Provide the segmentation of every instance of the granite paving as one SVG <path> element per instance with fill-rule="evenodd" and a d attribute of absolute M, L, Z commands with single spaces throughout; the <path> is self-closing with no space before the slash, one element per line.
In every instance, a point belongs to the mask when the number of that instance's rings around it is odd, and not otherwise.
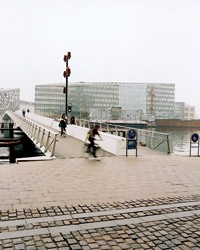
<path fill-rule="evenodd" d="M 200 162 L 198 157 L 188 157 L 151 153 L 142 149 L 137 156 L 107 156 L 101 161 L 96 161 L 84 158 L 81 154 L 76 157 L 57 158 L 49 161 L 40 161 L 20 162 L 16 164 L 0 164 L 0 249 L 91 249 L 154 249 L 158 250 L 163 249 L 200 249 Z"/>

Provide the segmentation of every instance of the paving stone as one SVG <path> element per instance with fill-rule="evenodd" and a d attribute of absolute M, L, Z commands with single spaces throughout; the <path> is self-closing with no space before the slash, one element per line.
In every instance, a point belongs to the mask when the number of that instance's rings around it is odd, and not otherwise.
<path fill-rule="evenodd" d="M 14 248 L 16 250 L 21 250 L 26 249 L 25 245 L 23 244 L 18 244 L 20 245 L 15 245 Z"/>
<path fill-rule="evenodd" d="M 200 220 L 199 215 L 188 216 L 189 213 L 184 213 L 185 217 L 171 218 L 162 220 L 148 221 L 142 223 L 142 221 L 138 222 L 130 219 L 134 224 L 126 224 L 118 225 L 111 223 L 113 219 L 117 220 L 122 218 L 128 222 L 129 218 L 133 217 L 137 219 L 135 213 L 122 213 L 122 208 L 126 209 L 134 207 L 146 207 L 150 204 L 160 206 L 158 211 L 151 210 L 151 217 L 160 213 L 172 212 L 180 214 L 184 210 L 189 211 L 195 208 L 192 206 L 173 207 L 176 199 L 170 198 L 171 199 L 150 200 L 152 201 L 145 200 L 136 202 L 132 201 L 121 203 L 109 204 L 101 204 L 90 206 L 84 206 L 84 210 L 79 207 L 67 207 L 63 208 L 57 207 L 45 208 L 40 211 L 38 210 L 31 211 L 31 209 L 23 210 L 16 214 L 21 216 L 24 210 L 25 218 L 41 218 L 41 222 L 38 221 L 32 224 L 1 227 L 1 232 L 5 230 L 12 232 L 17 229 L 23 233 L 25 229 L 29 232 L 33 229 L 45 227 L 48 228 L 54 227 L 61 228 L 65 225 L 64 221 L 68 221 L 72 224 L 75 223 L 79 224 L 88 222 L 89 228 L 86 230 L 73 231 L 66 234 L 57 232 L 56 234 L 42 234 L 4 240 L 0 240 L 0 247 L 3 249 L 16 249 L 25 248 L 24 242 L 27 249 L 34 249 L 35 247 L 43 249 L 47 248 L 52 249 L 72 248 L 76 249 L 115 249 L 145 249 L 177 249 L 197 248 L 200 244 L 200 225 Z M 71 210 L 73 214 L 82 213 L 87 210 L 87 218 L 84 218 L 84 214 L 80 219 L 64 220 L 60 219 L 56 220 L 56 216 L 52 217 L 53 213 L 59 216 L 64 216 L 63 211 L 70 215 Z M 109 216 L 90 216 L 89 211 L 104 211 L 108 208 Z M 11 212 L 9 217 L 9 210 L 3 217 L 13 221 L 15 213 Z M 110 216 L 110 211 L 120 207 L 120 215 L 114 214 Z M 160 207 L 170 201 L 173 206 L 162 210 Z M 148 215 L 146 210 L 138 214 L 143 217 Z M 48 223 L 48 218 L 54 219 Z M 79 230 L 76 228 L 70 227 L 73 230 Z M 102 220 L 104 224 L 98 223 Z M 89 227 L 95 225 L 94 229 Z M 182 202 L 184 199 L 180 197 Z M 46 217 L 46 221 L 42 220 Z M 97 227 L 102 226 L 102 228 Z"/>
<path fill-rule="evenodd" d="M 74 244 L 70 246 L 70 249 L 73 250 L 81 250 L 82 249 L 80 245 L 76 244 Z"/>
<path fill-rule="evenodd" d="M 56 248 L 56 244 L 54 243 L 46 243 L 45 246 L 49 249 Z"/>

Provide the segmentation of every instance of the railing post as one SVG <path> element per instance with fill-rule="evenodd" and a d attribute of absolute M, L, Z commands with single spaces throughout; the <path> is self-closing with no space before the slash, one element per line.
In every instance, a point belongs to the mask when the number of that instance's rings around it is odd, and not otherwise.
<path fill-rule="evenodd" d="M 38 127 L 38 130 L 36 140 L 37 143 L 40 142 L 39 140 L 41 129 L 41 127 Z"/>
<path fill-rule="evenodd" d="M 54 156 L 56 143 L 57 139 L 57 134 L 54 136 L 54 140 L 51 152 L 51 157 Z"/>
<path fill-rule="evenodd" d="M 149 133 L 149 137 L 151 149 L 155 148 L 154 147 L 153 142 L 153 136 L 151 135 L 153 135 L 151 131 Z"/>
<path fill-rule="evenodd" d="M 36 140 L 36 136 L 37 130 L 38 125 L 35 125 L 34 128 L 34 132 L 33 136 Z"/>
<path fill-rule="evenodd" d="M 35 123 L 31 122 L 31 134 L 33 138 L 34 136 L 34 124 Z"/>
<path fill-rule="evenodd" d="M 44 152 L 46 153 L 48 148 L 50 136 L 50 132 L 47 133 L 47 138 L 45 147 L 45 151 Z"/>
<path fill-rule="evenodd" d="M 30 136 L 31 135 L 31 131 L 32 127 L 31 122 L 28 122 L 27 132 Z"/>
<path fill-rule="evenodd" d="M 167 133 L 167 153 L 170 154 L 170 146 L 169 139 L 169 135 Z"/>
<path fill-rule="evenodd" d="M 44 146 L 44 141 L 45 129 L 43 128 L 42 130 L 41 143 L 40 142 L 41 147 Z"/>

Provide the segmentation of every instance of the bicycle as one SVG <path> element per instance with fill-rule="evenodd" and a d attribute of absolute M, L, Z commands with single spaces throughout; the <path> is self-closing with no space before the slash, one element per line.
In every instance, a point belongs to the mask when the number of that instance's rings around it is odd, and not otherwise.
<path fill-rule="evenodd" d="M 95 146 L 96 150 L 95 153 L 96 157 L 94 157 L 93 152 L 94 148 L 93 150 L 93 147 L 89 147 L 90 143 L 85 142 L 83 146 L 82 150 L 84 157 L 84 158 L 89 159 L 94 159 L 100 161 L 98 160 L 102 160 L 105 155 L 105 151 L 101 148 L 97 142 L 95 142 Z"/>

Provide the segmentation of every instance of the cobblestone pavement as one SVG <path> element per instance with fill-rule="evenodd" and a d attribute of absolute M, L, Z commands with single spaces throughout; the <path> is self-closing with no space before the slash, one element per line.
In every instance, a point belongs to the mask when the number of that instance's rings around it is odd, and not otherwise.
<path fill-rule="evenodd" d="M 198 158 L 181 157 L 157 155 L 143 155 L 136 157 L 109 157 L 101 162 L 92 161 L 81 158 L 58 159 L 46 162 L 25 162 L 17 164 L 0 165 L 0 249 L 38 250 L 47 249 L 114 249 L 156 249 L 195 250 L 200 248 L 200 166 Z"/>
<path fill-rule="evenodd" d="M 113 203 L 90 205 L 75 206 L 53 207 L 32 210 L 28 209 L 1 212 L 0 233 L 0 249 L 41 249 L 114 249 L 178 249 L 200 249 L 200 196 L 187 197 L 139 200 L 120 203 Z"/>

